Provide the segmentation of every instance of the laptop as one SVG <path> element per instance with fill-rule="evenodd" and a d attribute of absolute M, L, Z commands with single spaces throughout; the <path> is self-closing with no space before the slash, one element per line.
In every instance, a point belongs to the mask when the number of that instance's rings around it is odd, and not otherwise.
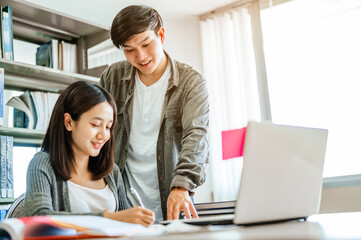
<path fill-rule="evenodd" d="M 183 219 L 182 222 L 201 225 L 232 223 L 242 225 L 276 222 L 294 219 L 305 219 L 310 215 L 318 213 L 321 199 L 323 176 L 323 169 L 327 142 L 328 130 L 293 126 L 277 125 L 270 122 L 249 122 L 247 127 L 243 155 L 243 166 L 239 191 L 236 201 L 234 214 L 221 215 L 201 218 Z M 166 224 L 170 221 L 162 221 Z"/>

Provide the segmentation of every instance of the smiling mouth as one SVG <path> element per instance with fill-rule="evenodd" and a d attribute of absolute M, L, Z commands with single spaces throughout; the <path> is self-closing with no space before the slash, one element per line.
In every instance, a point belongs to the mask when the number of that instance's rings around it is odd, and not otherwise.
<path fill-rule="evenodd" d="M 144 63 L 139 63 L 139 65 L 144 66 L 148 65 L 151 61 L 150 59 L 148 62 Z"/>
<path fill-rule="evenodd" d="M 98 143 L 92 142 L 93 146 L 98 149 L 102 147 L 102 143 Z"/>

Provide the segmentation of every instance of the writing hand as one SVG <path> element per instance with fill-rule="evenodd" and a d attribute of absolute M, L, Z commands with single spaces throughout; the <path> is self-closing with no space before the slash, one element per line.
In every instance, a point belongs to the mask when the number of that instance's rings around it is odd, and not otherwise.
<path fill-rule="evenodd" d="M 117 211 L 118 212 L 110 212 L 109 210 L 105 210 L 104 213 L 103 217 L 124 222 L 132 223 L 136 224 L 140 224 L 146 227 L 148 227 L 152 224 L 154 223 L 155 219 L 154 214 L 152 211 L 142 207 L 138 206 L 129 209 Z"/>
<path fill-rule="evenodd" d="M 198 215 L 196 210 L 194 207 L 190 197 L 187 189 L 180 187 L 178 188 L 173 188 L 168 198 L 167 207 L 167 216 L 168 220 L 172 220 L 177 219 L 179 218 L 179 214 L 182 210 L 187 218 L 191 218 L 191 214 L 194 218 L 198 218 Z"/>

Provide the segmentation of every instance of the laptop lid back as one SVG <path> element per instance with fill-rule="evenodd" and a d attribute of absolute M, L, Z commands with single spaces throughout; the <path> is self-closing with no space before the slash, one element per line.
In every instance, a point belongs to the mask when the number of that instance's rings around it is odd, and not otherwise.
<path fill-rule="evenodd" d="M 307 217 L 318 212 L 320 203 L 323 179 L 322 175 L 325 155 L 328 131 L 324 129 L 320 129 L 290 126 L 278 125 L 266 122 L 261 123 L 255 122 L 249 122 L 247 127 L 243 158 L 244 160 L 240 187 L 237 200 L 234 223 L 239 224 L 246 224 L 290 219 Z"/>

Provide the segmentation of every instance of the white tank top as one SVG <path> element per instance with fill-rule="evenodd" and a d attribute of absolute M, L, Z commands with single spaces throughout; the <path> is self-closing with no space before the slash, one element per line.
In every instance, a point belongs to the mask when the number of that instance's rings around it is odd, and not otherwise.
<path fill-rule="evenodd" d="M 104 189 L 93 189 L 81 186 L 70 181 L 67 181 L 68 187 L 69 198 L 71 211 L 73 213 L 81 213 L 98 212 L 102 212 L 107 209 L 113 213 L 116 209 L 116 202 L 113 193 L 107 184 Z"/>

